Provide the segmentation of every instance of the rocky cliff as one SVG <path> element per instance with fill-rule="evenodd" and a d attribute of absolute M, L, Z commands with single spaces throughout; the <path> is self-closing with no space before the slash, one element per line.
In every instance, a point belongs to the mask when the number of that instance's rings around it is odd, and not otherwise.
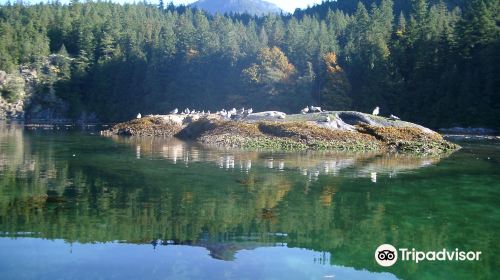
<path fill-rule="evenodd" d="M 39 59 L 35 62 L 20 66 L 17 70 L 10 73 L 0 70 L 0 119 L 7 119 L 41 123 L 46 122 L 72 122 L 72 120 L 67 118 L 69 107 L 67 103 L 57 96 L 55 88 L 57 83 L 69 78 L 68 71 L 63 70 L 70 65 L 72 58 L 57 54 L 53 54 L 49 56 Z M 92 115 L 90 119 L 96 118 Z"/>

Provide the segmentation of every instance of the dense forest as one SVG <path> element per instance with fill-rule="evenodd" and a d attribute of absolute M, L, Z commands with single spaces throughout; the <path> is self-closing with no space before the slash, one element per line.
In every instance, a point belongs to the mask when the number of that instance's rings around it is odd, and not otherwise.
<path fill-rule="evenodd" d="M 131 118 L 138 113 L 165 113 L 176 107 L 215 110 L 224 107 L 252 107 L 256 110 L 273 109 L 294 113 L 307 104 L 316 104 L 330 110 L 352 109 L 367 112 L 380 105 L 382 115 L 392 114 L 436 128 L 450 126 L 482 126 L 498 128 L 500 124 L 500 50 L 500 0 L 442 1 L 364 0 L 354 5 L 355 1 L 327 2 L 295 13 L 258 17 L 247 15 L 210 15 L 202 11 L 182 6 L 143 3 L 122 5 L 105 2 L 81 2 L 75 0 L 65 6 L 57 2 L 36 5 L 6 4 L 0 7 L 0 69 L 12 73 L 18 71 L 21 64 L 44 72 L 42 60 L 51 54 L 57 54 L 55 77 L 47 79 L 44 86 L 38 87 L 31 103 L 50 108 L 56 100 L 63 100 L 71 117 L 77 118 L 83 113 L 95 113 L 101 121 L 116 121 Z M 12 101 L 17 97 L 7 89 L 2 89 L 2 96 Z"/>

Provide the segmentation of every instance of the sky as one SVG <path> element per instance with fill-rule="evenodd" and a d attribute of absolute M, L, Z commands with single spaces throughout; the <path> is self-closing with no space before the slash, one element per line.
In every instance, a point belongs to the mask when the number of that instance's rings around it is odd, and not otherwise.
<path fill-rule="evenodd" d="M 312 5 L 320 3 L 327 0 L 263 0 L 275 4 L 286 12 L 293 12 L 297 8 L 305 8 Z M 175 5 L 185 4 L 189 4 L 194 2 L 197 0 L 164 0 L 165 3 L 169 3 L 172 1 Z M 25 4 L 27 2 L 32 3 L 47 2 L 47 0 L 24 0 Z M 125 3 L 126 2 L 132 3 L 134 0 L 110 0 L 113 2 Z M 160 0 L 148 0 L 152 3 L 158 3 Z M 68 3 L 70 0 L 59 0 L 63 3 Z M 0 0 L 0 3 L 5 3 L 9 0 Z M 12 3 L 16 2 L 16 0 L 11 0 Z M 135 0 L 137 3 L 142 0 Z"/>
<path fill-rule="evenodd" d="M 275 4 L 279 7 L 285 11 L 289 12 L 293 12 L 296 8 L 305 8 L 308 6 L 312 6 L 312 5 L 321 3 L 324 0 L 263 0 Z M 173 0 L 174 5 L 175 4 L 187 4 L 197 1 L 195 0 Z M 167 1 L 163 0 L 166 2 L 170 2 L 167 0 Z"/>

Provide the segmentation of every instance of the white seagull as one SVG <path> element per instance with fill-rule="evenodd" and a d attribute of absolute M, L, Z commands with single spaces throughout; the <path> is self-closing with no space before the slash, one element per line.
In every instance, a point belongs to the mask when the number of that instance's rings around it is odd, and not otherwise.
<path fill-rule="evenodd" d="M 389 118 L 391 120 L 400 120 L 400 118 L 392 114 L 391 114 Z"/>
<path fill-rule="evenodd" d="M 322 111 L 321 107 L 318 107 L 310 106 L 309 109 L 311 112 L 322 112 Z"/>
<path fill-rule="evenodd" d="M 303 114 L 307 114 L 309 111 L 309 107 L 305 107 L 305 108 L 301 110 L 302 115 Z"/>
<path fill-rule="evenodd" d="M 139 119 L 143 118 L 142 117 L 141 113 L 138 113 L 136 118 Z"/>
<path fill-rule="evenodd" d="M 373 111 L 373 113 L 372 114 L 376 116 L 378 116 L 380 112 L 380 108 L 377 106 Z"/>
<path fill-rule="evenodd" d="M 170 114 L 174 114 L 174 115 L 178 113 L 178 108 L 176 108 L 170 112 Z"/>

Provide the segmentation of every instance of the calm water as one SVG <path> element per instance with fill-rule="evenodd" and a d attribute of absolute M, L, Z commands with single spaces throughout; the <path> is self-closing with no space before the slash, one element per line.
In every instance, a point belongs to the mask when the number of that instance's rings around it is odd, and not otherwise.
<path fill-rule="evenodd" d="M 175 140 L 120 138 L 104 138 L 89 132 L 31 131 L 0 125 L 0 279 L 497 279 L 500 269 L 500 142 L 463 142 L 464 149 L 448 157 L 438 158 L 309 152 L 291 153 L 249 152 L 208 148 Z M 391 268 L 382 268 L 374 260 L 374 250 L 383 243 L 423 251 L 449 249 L 482 251 L 481 260 L 476 262 L 398 262 Z"/>

